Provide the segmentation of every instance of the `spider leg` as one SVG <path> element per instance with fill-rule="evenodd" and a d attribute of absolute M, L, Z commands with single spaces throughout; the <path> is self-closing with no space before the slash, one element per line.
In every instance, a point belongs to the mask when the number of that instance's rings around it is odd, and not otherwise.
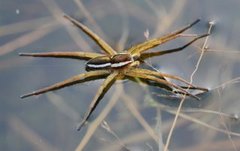
<path fill-rule="evenodd" d="M 64 17 L 74 24 L 76 26 L 79 28 L 90 37 L 97 43 L 95 44 L 98 44 L 108 55 L 112 55 L 116 54 L 116 50 L 115 52 L 111 46 L 110 46 L 102 39 L 92 31 L 86 26 L 81 23 L 73 18 L 65 14 L 64 13 Z"/>
<path fill-rule="evenodd" d="M 188 25 L 183 28 L 172 33 L 166 35 L 162 37 L 158 38 L 151 39 L 147 41 L 134 46 L 129 49 L 128 48 L 128 52 L 134 55 L 139 55 L 143 52 L 147 50 L 157 46 L 159 45 L 167 42 L 181 36 L 180 34 L 190 28 L 201 20 L 198 19 L 197 20 Z"/>
<path fill-rule="evenodd" d="M 124 74 L 126 74 L 126 75 L 130 77 L 134 77 L 141 78 L 141 79 L 154 81 L 161 84 L 166 85 L 170 87 L 172 87 L 176 89 L 180 92 L 187 95 L 192 97 L 198 100 L 200 100 L 200 98 L 188 92 L 184 89 L 178 86 L 163 79 L 159 78 L 156 77 L 151 75 L 139 73 L 138 72 L 134 72 L 134 70 L 130 70 Z"/>
<path fill-rule="evenodd" d="M 161 79 L 166 80 L 164 77 L 166 77 L 172 79 L 177 80 L 187 85 L 188 86 L 180 86 L 181 88 L 186 89 L 192 89 L 204 91 L 208 91 L 208 89 L 200 87 L 195 86 L 190 83 L 187 81 L 177 76 L 172 75 L 164 73 L 154 71 L 146 69 L 138 68 L 135 68 L 131 69 L 131 70 L 138 73 L 139 74 L 146 74 L 148 75 L 157 77 Z"/>
<path fill-rule="evenodd" d="M 90 52 L 45 52 L 43 53 L 19 53 L 20 56 L 24 56 L 39 57 L 48 57 L 63 58 L 80 59 L 87 60 L 101 56 L 103 56 L 102 54 Z"/>
<path fill-rule="evenodd" d="M 82 127 L 86 122 L 88 120 L 92 113 L 95 109 L 98 104 L 103 96 L 104 96 L 107 91 L 111 86 L 116 79 L 119 73 L 118 72 L 114 72 L 108 76 L 104 81 L 103 83 L 98 90 L 90 105 L 88 110 L 85 114 L 80 124 L 78 125 L 77 130 L 80 131 Z"/>
<path fill-rule="evenodd" d="M 51 91 L 63 88 L 64 87 L 76 84 L 77 83 L 81 83 L 95 79 L 99 79 L 110 74 L 111 73 L 107 70 L 100 70 L 96 71 L 92 71 L 74 76 L 61 82 L 59 82 L 50 86 L 46 87 L 30 93 L 22 95 L 21 98 L 25 98 L 28 97 L 45 93 Z"/>
<path fill-rule="evenodd" d="M 210 34 L 205 34 L 201 35 L 195 38 L 186 44 L 180 47 L 172 49 L 159 51 L 155 52 L 147 52 L 140 55 L 140 59 L 145 60 L 145 59 L 157 56 L 164 55 L 170 53 L 181 51 L 193 43 L 199 39 L 203 38 L 209 35 Z"/>

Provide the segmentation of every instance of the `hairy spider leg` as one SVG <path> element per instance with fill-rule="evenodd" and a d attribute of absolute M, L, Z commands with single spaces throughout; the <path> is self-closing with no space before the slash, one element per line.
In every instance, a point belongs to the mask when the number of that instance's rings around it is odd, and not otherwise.
<path fill-rule="evenodd" d="M 157 82 L 161 84 L 166 85 L 169 87 L 171 87 L 176 88 L 176 89 L 184 94 L 185 94 L 194 98 L 198 100 L 200 100 L 200 98 L 188 92 L 184 89 L 178 86 L 163 79 L 158 78 L 154 76 L 143 74 L 136 72 L 132 70 L 130 70 L 124 74 L 130 77 L 145 79 Z"/>
<path fill-rule="evenodd" d="M 96 42 L 96 44 L 98 44 L 103 50 L 104 51 L 108 54 L 107 55 L 111 56 L 115 54 L 117 54 L 117 52 L 109 45 L 102 39 L 92 31 L 86 26 L 81 23 L 73 18 L 65 14 L 64 13 L 64 17 L 74 24 L 76 26 L 79 28 Z"/>
<path fill-rule="evenodd" d="M 96 94 L 89 107 L 89 108 L 85 114 L 80 124 L 78 125 L 77 130 L 80 131 L 82 127 L 86 122 L 88 120 L 92 113 L 95 109 L 98 104 L 107 91 L 112 85 L 117 78 L 117 77 L 119 74 L 118 72 L 114 72 L 110 74 L 104 81 L 102 85 L 101 85 L 96 93 Z"/>
<path fill-rule="evenodd" d="M 61 82 L 59 82 L 50 86 L 43 88 L 27 94 L 22 95 L 21 98 L 25 98 L 28 97 L 45 93 L 51 91 L 60 89 L 67 86 L 73 85 L 77 83 L 81 83 L 95 79 L 99 79 L 104 77 L 110 74 L 110 71 L 106 70 L 99 70 L 97 71 L 92 71 L 74 76 Z"/>
<path fill-rule="evenodd" d="M 39 57 L 45 57 L 62 58 L 79 59 L 83 60 L 87 60 L 98 57 L 103 56 L 103 54 L 96 53 L 90 52 L 44 52 L 42 53 L 19 53 L 20 56 L 24 56 Z"/>
<path fill-rule="evenodd" d="M 209 36 L 209 34 L 204 34 L 202 35 L 201 35 L 195 38 L 186 44 L 180 47 L 172 49 L 164 50 L 153 52 L 146 52 L 141 54 L 140 58 L 141 60 L 145 60 L 145 59 L 157 56 L 166 55 L 164 54 L 172 53 L 184 50 L 184 49 L 199 39 Z"/>
<path fill-rule="evenodd" d="M 181 36 L 180 34 L 190 28 L 201 20 L 197 19 L 197 20 L 186 26 L 181 29 L 174 32 L 166 35 L 162 37 L 158 38 L 151 39 L 147 41 L 134 46 L 128 49 L 127 51 L 134 55 L 140 56 L 141 53 L 147 50 L 157 46 L 159 45 L 167 42 Z"/>
<path fill-rule="evenodd" d="M 138 68 L 133 69 L 135 68 L 131 69 L 131 70 L 140 74 L 146 74 L 148 75 L 157 77 L 163 79 L 165 77 L 172 79 L 177 80 L 185 84 L 191 89 L 199 90 L 204 91 L 208 91 L 208 89 L 203 88 L 195 86 L 187 81 L 177 76 L 172 75 L 164 73 L 154 71 L 146 69 Z M 186 87 L 184 86 L 180 86 L 185 89 Z"/>

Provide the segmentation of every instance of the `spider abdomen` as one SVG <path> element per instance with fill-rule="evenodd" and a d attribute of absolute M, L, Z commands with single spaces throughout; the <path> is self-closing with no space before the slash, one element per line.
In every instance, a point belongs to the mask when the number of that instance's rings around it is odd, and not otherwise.
<path fill-rule="evenodd" d="M 106 56 L 99 56 L 101 57 L 97 57 L 90 60 L 86 63 L 86 71 L 94 70 L 107 69 L 111 67 L 111 63 L 110 59 L 111 61 L 110 57 Z"/>
<path fill-rule="evenodd" d="M 124 53 L 120 53 L 118 54 L 111 56 L 113 57 L 103 56 L 97 57 L 90 60 L 86 63 L 86 69 L 87 71 L 94 70 L 106 69 L 115 68 L 120 68 L 125 66 L 133 62 L 134 61 L 132 56 L 130 54 Z"/>

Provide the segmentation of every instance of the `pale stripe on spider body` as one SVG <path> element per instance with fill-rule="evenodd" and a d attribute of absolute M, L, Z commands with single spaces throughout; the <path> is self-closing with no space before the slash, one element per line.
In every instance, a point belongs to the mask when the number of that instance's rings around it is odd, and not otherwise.
<path fill-rule="evenodd" d="M 90 60 L 86 63 L 86 70 L 88 71 L 92 70 L 109 69 L 113 68 L 112 69 L 124 67 L 134 62 L 135 61 L 132 56 L 131 54 L 127 53 L 119 53 L 112 56 L 113 57 L 103 56 L 97 57 Z"/>

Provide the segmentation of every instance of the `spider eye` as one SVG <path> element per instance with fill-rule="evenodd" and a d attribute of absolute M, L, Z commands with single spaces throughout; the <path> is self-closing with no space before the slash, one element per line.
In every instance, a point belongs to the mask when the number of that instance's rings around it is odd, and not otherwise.
<path fill-rule="evenodd" d="M 86 71 L 95 70 L 106 69 L 110 67 L 111 67 L 111 65 L 110 58 L 107 56 L 99 56 L 101 57 L 97 57 L 90 60 L 86 63 L 86 68 L 85 66 Z"/>

